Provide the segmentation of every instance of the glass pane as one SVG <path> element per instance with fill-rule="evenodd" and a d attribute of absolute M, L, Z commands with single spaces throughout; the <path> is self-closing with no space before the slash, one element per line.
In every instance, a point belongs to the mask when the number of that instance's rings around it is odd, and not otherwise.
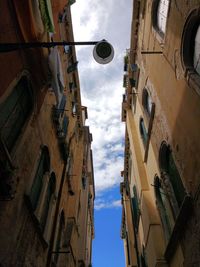
<path fill-rule="evenodd" d="M 157 14 L 157 25 L 159 30 L 164 34 L 166 30 L 167 17 L 169 5 L 169 0 L 160 0 L 158 7 Z"/>
<path fill-rule="evenodd" d="M 194 67 L 198 74 L 200 75 L 200 27 L 199 25 L 195 39 L 194 55 Z"/>
<path fill-rule="evenodd" d="M 147 133 L 144 123 L 143 119 L 141 119 L 140 122 L 140 131 L 141 135 L 144 145 L 146 145 L 148 136 Z"/>
<path fill-rule="evenodd" d="M 147 100 L 147 108 L 148 114 L 151 114 L 152 105 L 152 101 L 150 96 L 149 95 L 148 93 Z"/>

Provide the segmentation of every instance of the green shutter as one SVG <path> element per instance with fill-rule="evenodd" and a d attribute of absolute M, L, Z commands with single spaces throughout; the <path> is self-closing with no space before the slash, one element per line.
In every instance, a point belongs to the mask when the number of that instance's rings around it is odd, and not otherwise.
<path fill-rule="evenodd" d="M 165 236 L 166 240 L 168 241 L 171 235 L 172 230 L 171 229 L 170 220 L 168 214 L 169 211 L 168 210 L 169 202 L 167 198 L 166 193 L 162 190 L 160 181 L 158 177 L 157 177 L 154 183 L 155 185 L 155 190 L 156 202 L 163 228 L 163 229 Z"/>
<path fill-rule="evenodd" d="M 68 0 L 68 4 L 71 5 L 75 3 L 77 1 L 75 0 Z"/>
<path fill-rule="evenodd" d="M 53 16 L 52 12 L 51 1 L 49 0 L 39 0 L 39 3 L 41 15 L 45 29 L 47 32 L 51 32 L 53 33 L 55 31 L 54 28 Z"/>
<path fill-rule="evenodd" d="M 35 210 L 37 206 L 38 201 L 42 188 L 43 181 L 44 169 L 44 153 L 42 153 L 38 167 L 34 179 L 31 190 L 30 197 L 30 198 L 32 205 L 33 210 Z"/>
<path fill-rule="evenodd" d="M 40 194 L 42 189 L 43 181 L 43 177 L 46 172 L 49 171 L 50 165 L 50 160 L 49 156 L 48 149 L 47 147 L 43 147 L 38 166 L 34 179 L 31 190 L 30 194 L 30 198 L 32 205 L 33 210 L 35 210 L 36 209 Z"/>
<path fill-rule="evenodd" d="M 136 85 L 136 80 L 135 80 L 132 78 L 129 79 L 129 80 L 131 87 L 135 87 Z"/>
<path fill-rule="evenodd" d="M 133 214 L 133 218 L 134 226 L 136 230 L 138 229 L 139 221 L 140 211 L 139 207 L 139 203 L 138 199 L 136 186 L 134 184 L 133 189 L 133 195 L 135 195 L 131 198 L 132 202 Z"/>
<path fill-rule="evenodd" d="M 48 215 L 49 208 L 52 195 L 54 191 L 55 187 L 55 175 L 56 174 L 52 173 L 49 181 L 46 193 L 45 198 L 43 209 L 42 215 L 40 221 L 41 226 L 42 230 L 43 231 L 44 231 Z"/>
<path fill-rule="evenodd" d="M 171 183 L 172 184 L 176 199 L 179 207 L 180 207 L 183 201 L 185 194 L 185 190 L 180 176 L 171 153 L 169 154 L 168 165 L 168 169 L 167 171 L 169 175 Z"/>
<path fill-rule="evenodd" d="M 27 78 L 26 77 L 22 77 L 21 79 L 13 90 L 12 92 L 7 98 L 0 106 L 0 121 L 1 137 L 5 144 L 9 152 L 11 152 L 12 148 L 17 140 L 18 137 L 33 107 L 33 104 L 32 97 Z"/>
<path fill-rule="evenodd" d="M 72 234 L 74 225 L 74 220 L 69 218 L 68 219 L 67 224 L 65 232 L 64 244 L 63 245 L 64 247 L 68 247 L 70 244 Z"/>
<path fill-rule="evenodd" d="M 125 87 L 126 89 L 127 85 L 127 76 L 126 73 L 123 77 L 123 87 Z"/>
<path fill-rule="evenodd" d="M 77 69 L 78 61 L 76 61 L 76 62 L 71 64 L 67 69 L 67 73 L 70 73 L 76 70 Z"/>
<path fill-rule="evenodd" d="M 61 215 L 58 228 L 58 232 L 57 236 L 56 243 L 55 251 L 58 252 L 60 251 L 60 246 L 61 242 L 62 232 L 64 224 L 62 214 Z M 59 255 L 59 253 L 55 253 L 54 258 L 54 262 L 57 263 Z"/>
<path fill-rule="evenodd" d="M 144 145 L 145 147 L 147 143 L 148 136 L 144 123 L 144 121 L 141 117 L 140 122 L 140 131 L 141 135 Z"/>

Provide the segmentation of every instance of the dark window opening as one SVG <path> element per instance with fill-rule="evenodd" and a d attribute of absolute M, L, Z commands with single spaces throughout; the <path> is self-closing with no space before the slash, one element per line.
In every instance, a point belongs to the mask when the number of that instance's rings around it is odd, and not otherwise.
<path fill-rule="evenodd" d="M 148 136 L 146 128 L 144 124 L 144 121 L 142 117 L 140 120 L 139 126 L 140 132 L 144 146 L 146 146 L 147 142 Z"/>

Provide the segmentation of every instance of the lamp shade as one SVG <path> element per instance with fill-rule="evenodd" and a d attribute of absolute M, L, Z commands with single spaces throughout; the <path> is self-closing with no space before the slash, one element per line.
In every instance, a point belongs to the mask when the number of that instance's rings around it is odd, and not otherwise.
<path fill-rule="evenodd" d="M 96 61 L 100 64 L 106 64 L 112 61 L 112 60 L 114 56 L 114 50 L 111 44 L 106 41 L 107 40 L 101 40 L 103 41 L 98 42 L 95 46 L 93 50 L 93 56 Z"/>

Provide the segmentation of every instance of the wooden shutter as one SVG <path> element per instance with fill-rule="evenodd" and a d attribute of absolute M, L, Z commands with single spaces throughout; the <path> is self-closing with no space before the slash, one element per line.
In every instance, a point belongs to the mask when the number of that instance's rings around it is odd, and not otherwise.
<path fill-rule="evenodd" d="M 33 107 L 33 104 L 32 97 L 27 78 L 23 76 L 12 92 L 8 97 L 3 104 L 0 105 L 0 119 L 1 137 L 7 148 L 9 152 L 13 149 L 12 148 L 17 140 L 18 137 Z"/>
<path fill-rule="evenodd" d="M 74 226 L 74 219 L 72 218 L 68 218 L 67 224 L 65 232 L 65 236 L 63 244 L 64 247 L 68 247 L 70 244 L 71 239 Z"/>

